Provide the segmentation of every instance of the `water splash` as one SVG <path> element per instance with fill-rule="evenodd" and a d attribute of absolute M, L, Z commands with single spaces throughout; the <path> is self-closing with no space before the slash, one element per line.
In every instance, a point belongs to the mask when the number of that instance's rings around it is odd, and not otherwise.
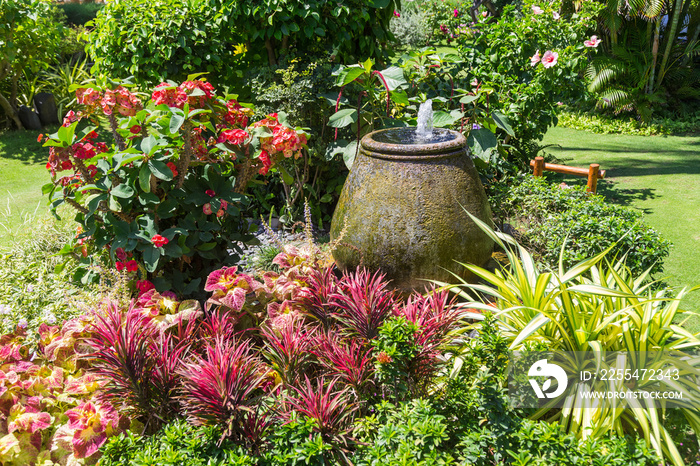
<path fill-rule="evenodd" d="M 433 118 L 432 99 L 427 100 L 421 104 L 418 111 L 417 120 L 416 136 L 419 141 L 427 141 L 431 139 L 433 135 Z"/>

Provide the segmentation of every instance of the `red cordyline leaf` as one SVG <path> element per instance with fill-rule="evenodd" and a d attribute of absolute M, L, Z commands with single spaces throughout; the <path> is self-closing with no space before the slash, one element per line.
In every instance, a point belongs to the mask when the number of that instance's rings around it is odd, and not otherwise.
<path fill-rule="evenodd" d="M 372 276 L 366 269 L 359 269 L 355 272 L 344 275 L 339 285 L 340 292 L 331 296 L 332 303 L 338 308 L 337 318 L 349 333 L 358 335 L 368 342 L 377 336 L 379 328 L 386 318 L 393 311 L 397 304 L 395 294 L 387 289 L 387 282 L 384 280 L 385 276 L 378 271 Z"/>
<path fill-rule="evenodd" d="M 124 314 L 114 304 L 110 304 L 109 308 L 104 316 L 98 315 L 91 327 L 92 336 L 85 340 L 94 350 L 87 357 L 91 362 L 91 371 L 107 381 L 100 394 L 121 411 L 140 417 L 149 431 L 153 431 L 177 413 L 177 403 L 173 395 L 179 383 L 176 370 L 189 348 L 190 340 L 183 334 L 180 341 L 173 337 L 160 334 L 148 317 L 132 306 Z"/>
<path fill-rule="evenodd" d="M 300 309 L 302 313 L 316 320 L 325 328 L 329 328 L 333 322 L 334 312 L 334 307 L 331 302 L 331 295 L 337 291 L 338 283 L 333 271 L 333 267 L 327 267 L 322 270 L 313 269 L 307 279 L 308 286 L 302 295 L 292 302 Z"/>
<path fill-rule="evenodd" d="M 315 334 L 314 328 L 304 328 L 302 320 L 292 318 L 280 327 L 265 326 L 261 328 L 261 333 L 265 340 L 265 346 L 263 353 L 272 367 L 277 373 L 285 385 L 297 385 L 311 362 L 310 352 Z"/>
<path fill-rule="evenodd" d="M 204 357 L 196 357 L 192 362 L 184 364 L 180 371 L 182 377 L 182 394 L 180 398 L 183 408 L 195 425 L 213 425 L 226 426 L 224 435 L 240 439 L 248 437 L 253 433 L 244 430 L 250 416 L 254 413 L 260 398 L 256 391 L 267 374 L 267 370 L 254 355 L 250 341 L 226 340 L 219 337 L 205 347 Z"/>
<path fill-rule="evenodd" d="M 202 322 L 199 329 L 199 333 L 201 337 L 209 341 L 218 337 L 222 337 L 225 339 L 234 338 L 238 332 L 235 327 L 245 312 L 241 313 L 234 313 L 229 310 L 220 309 L 208 314 Z"/>
<path fill-rule="evenodd" d="M 352 416 L 358 407 L 356 403 L 351 402 L 347 388 L 342 390 L 333 390 L 338 379 L 332 379 L 326 387 L 322 378 L 317 379 L 315 385 L 305 376 L 305 382 L 300 388 L 292 387 L 286 402 L 292 409 L 316 421 L 318 431 L 326 442 L 340 442 L 346 445 L 348 440 L 347 434 L 352 422 Z"/>
<path fill-rule="evenodd" d="M 369 385 L 373 383 L 372 378 L 374 371 L 374 363 L 371 347 L 366 347 L 355 340 L 341 340 L 337 334 L 329 332 L 319 336 L 313 352 L 324 367 L 329 375 L 339 380 L 353 389 L 357 395 L 365 393 Z"/>

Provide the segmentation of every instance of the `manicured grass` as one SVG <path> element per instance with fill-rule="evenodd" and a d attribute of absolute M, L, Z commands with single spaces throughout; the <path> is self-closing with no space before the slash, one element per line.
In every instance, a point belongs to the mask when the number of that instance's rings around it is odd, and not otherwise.
<path fill-rule="evenodd" d="M 32 217 L 36 216 L 43 217 L 48 215 L 47 198 L 42 196 L 41 187 L 50 181 L 50 174 L 45 168 L 48 158 L 48 149 L 43 147 L 37 140 L 38 133 L 30 131 L 5 131 L 0 134 L 0 248 L 8 245 L 13 238 L 22 237 L 25 222 L 30 222 Z"/>
<path fill-rule="evenodd" d="M 630 206 L 644 212 L 647 223 L 673 243 L 671 254 L 665 261 L 664 273 L 669 284 L 676 287 L 700 285 L 700 137 L 602 135 L 564 128 L 553 128 L 548 131 L 543 144 L 558 144 L 544 150 L 568 165 L 586 167 L 591 163 L 599 163 L 602 169 L 607 169 L 606 179 L 599 181 L 598 192 L 614 203 Z M 683 299 L 682 307 L 700 313 L 700 290 Z M 561 178 L 568 184 L 585 184 L 586 178 L 568 176 Z M 688 326 L 700 331 L 700 318 L 689 322 Z"/>

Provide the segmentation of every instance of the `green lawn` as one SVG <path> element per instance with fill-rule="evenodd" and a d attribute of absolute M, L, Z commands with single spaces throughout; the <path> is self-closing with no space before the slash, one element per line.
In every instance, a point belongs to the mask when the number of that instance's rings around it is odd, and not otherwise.
<path fill-rule="evenodd" d="M 671 253 L 665 262 L 665 273 L 671 286 L 692 286 L 700 284 L 700 137 L 632 136 L 595 134 L 564 128 L 551 128 L 544 139 L 544 144 L 558 144 L 544 150 L 568 165 L 586 167 L 591 163 L 599 163 L 602 169 L 607 169 L 606 180 L 599 180 L 598 191 L 612 202 L 633 207 L 644 212 L 648 223 L 674 244 Z M 684 308 L 700 312 L 700 290 L 686 298 L 682 303 Z M 585 177 L 564 177 L 568 184 L 585 183 Z M 700 320 L 696 320 L 692 326 L 700 330 Z"/>
<path fill-rule="evenodd" d="M 38 133 L 30 131 L 7 131 L 0 133 L 0 248 L 8 245 L 13 238 L 21 237 L 26 229 L 25 224 L 31 221 L 34 216 L 45 216 L 49 214 L 46 206 L 47 198 L 42 196 L 40 187 L 50 181 L 50 174 L 45 168 L 48 158 L 48 148 L 43 148 L 41 143 L 37 142 Z"/>

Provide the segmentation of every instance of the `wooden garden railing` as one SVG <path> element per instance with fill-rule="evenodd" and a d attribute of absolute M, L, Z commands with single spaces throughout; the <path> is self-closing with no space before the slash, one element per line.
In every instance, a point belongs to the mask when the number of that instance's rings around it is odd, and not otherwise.
<path fill-rule="evenodd" d="M 587 177 L 587 191 L 589 192 L 596 193 L 597 187 L 597 180 L 605 177 L 606 171 L 599 169 L 599 164 L 591 164 L 588 169 L 584 168 L 571 167 L 563 165 L 544 163 L 543 157 L 536 157 L 535 160 L 530 160 L 530 165 L 534 170 L 533 172 L 534 176 L 539 177 L 543 175 L 543 171 L 546 170 L 560 173 Z"/>

